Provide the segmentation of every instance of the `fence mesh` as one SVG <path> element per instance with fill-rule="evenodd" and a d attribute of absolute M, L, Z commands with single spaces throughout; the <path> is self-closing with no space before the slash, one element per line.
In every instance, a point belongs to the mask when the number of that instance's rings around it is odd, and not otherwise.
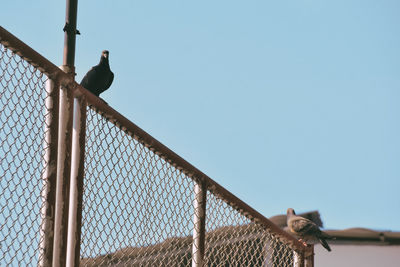
<path fill-rule="evenodd" d="M 191 242 L 190 238 L 193 228 L 192 218 L 193 214 L 192 202 L 194 197 L 193 186 L 193 181 L 179 170 L 142 144 L 132 138 L 132 134 L 124 131 L 117 127 L 92 109 L 88 108 L 87 112 L 86 139 L 85 174 L 83 205 L 81 245 L 81 265 L 86 266 L 110 265 L 143 266 L 186 266 L 191 264 Z"/>
<path fill-rule="evenodd" d="M 110 115 L 89 105 L 86 110 L 86 137 L 84 165 L 81 238 L 80 243 L 80 266 L 191 266 L 193 250 L 198 255 L 203 254 L 202 237 L 197 231 L 202 217 L 202 207 L 195 193 L 196 177 L 192 177 L 193 170 L 183 170 L 161 155 L 163 153 L 145 144 L 138 133 L 128 131 L 126 127 L 108 119 Z M 42 197 L 47 187 L 44 170 L 49 169 L 46 154 L 49 145 L 45 137 L 48 126 L 45 121 L 50 112 L 45 105 L 49 95 L 46 91 L 46 76 L 23 59 L 0 44 L 0 191 L 0 266 L 29 265 L 39 265 L 43 256 L 42 242 L 45 228 L 41 227 L 44 204 Z M 204 266 L 294 266 L 294 250 L 266 226 L 255 222 L 246 211 L 238 210 L 235 205 L 224 200 L 214 186 L 206 192 Z M 193 233 L 196 228 L 196 239 L 200 244 L 193 245 Z"/>
<path fill-rule="evenodd" d="M 245 216 L 211 192 L 207 192 L 207 197 L 206 244 L 206 253 L 205 258 L 206 266 L 219 266 L 222 264 L 226 266 L 293 266 L 293 250 L 281 243 L 277 237 L 260 224 L 253 223 L 250 219 Z"/>
<path fill-rule="evenodd" d="M 48 111 L 45 106 L 45 101 L 47 96 L 45 88 L 46 77 L 29 63 L 0 44 L 0 171 L 1 175 L 0 184 L 0 266 L 35 265 L 40 261 L 40 231 L 42 202 L 41 194 L 45 186 L 42 175 L 47 163 L 44 159 L 44 152 L 46 147 L 44 121 Z"/>

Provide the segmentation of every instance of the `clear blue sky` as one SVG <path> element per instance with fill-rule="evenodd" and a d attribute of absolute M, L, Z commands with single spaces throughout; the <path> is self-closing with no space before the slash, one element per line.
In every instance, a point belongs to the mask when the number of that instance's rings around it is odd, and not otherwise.
<path fill-rule="evenodd" d="M 345 0 L 327 1 L 316 0 L 252 1 L 221 0 L 217 1 L 120 1 L 80 0 L 78 11 L 78 28 L 82 34 L 77 37 L 76 64 L 79 81 L 90 67 L 97 64 L 102 50 L 108 48 L 115 79 L 111 89 L 101 96 L 121 113 L 267 217 L 284 212 L 290 206 L 300 212 L 318 209 L 327 228 L 367 227 L 377 229 L 400 230 L 400 91 L 400 1 Z M 0 24 L 57 65 L 62 64 L 63 32 L 65 13 L 65 1 L 18 1 L 3 2 L 0 11 Z"/>

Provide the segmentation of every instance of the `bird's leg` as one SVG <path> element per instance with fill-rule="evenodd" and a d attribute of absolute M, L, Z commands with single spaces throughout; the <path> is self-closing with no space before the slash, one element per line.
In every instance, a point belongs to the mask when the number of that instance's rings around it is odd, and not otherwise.
<path fill-rule="evenodd" d="M 307 246 L 308 244 L 302 239 L 298 239 L 300 240 L 298 241 L 303 243 L 303 245 Z"/>

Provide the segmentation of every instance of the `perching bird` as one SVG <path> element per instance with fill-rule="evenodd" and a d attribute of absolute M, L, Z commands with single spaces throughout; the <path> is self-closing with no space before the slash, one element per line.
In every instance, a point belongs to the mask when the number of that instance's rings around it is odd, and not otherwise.
<path fill-rule="evenodd" d="M 109 51 L 105 50 L 102 53 L 99 64 L 91 68 L 83 78 L 80 84 L 82 86 L 97 96 L 98 96 L 110 87 L 112 83 L 114 78 L 114 73 L 110 70 L 109 61 Z"/>
<path fill-rule="evenodd" d="M 330 239 L 331 237 L 327 234 L 321 231 L 317 225 L 313 222 L 307 219 L 300 216 L 296 216 L 295 211 L 290 207 L 287 211 L 287 225 L 290 231 L 290 232 L 303 239 L 305 244 L 305 240 L 314 239 L 318 239 L 322 246 L 329 251 L 332 251 L 325 239 Z"/>

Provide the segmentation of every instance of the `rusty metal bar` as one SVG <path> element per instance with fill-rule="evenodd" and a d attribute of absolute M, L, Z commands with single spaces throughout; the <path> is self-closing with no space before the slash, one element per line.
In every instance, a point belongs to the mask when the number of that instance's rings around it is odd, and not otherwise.
<path fill-rule="evenodd" d="M 295 251 L 293 253 L 294 263 L 294 267 L 305 267 L 304 264 L 305 263 L 304 258 L 304 253 L 300 253 Z"/>
<path fill-rule="evenodd" d="M 63 63 L 63 67 L 65 72 L 75 74 L 75 68 L 74 64 L 75 60 L 75 54 L 76 36 L 77 32 L 76 28 L 77 22 L 77 10 L 78 0 L 66 0 L 66 17 L 64 29 L 65 34 L 64 35 L 64 40 Z"/>
<path fill-rule="evenodd" d="M 0 42 L 6 47 L 15 53 L 42 72 L 50 79 L 57 81 L 61 85 L 65 86 L 73 82 L 73 77 L 67 74 L 62 71 L 55 65 L 48 60 L 33 49 L 27 45 L 15 36 L 0 26 Z"/>
<path fill-rule="evenodd" d="M 53 266 L 65 266 L 66 261 L 68 230 L 69 194 L 70 184 L 71 162 L 72 125 L 73 115 L 73 94 L 69 87 L 62 87 L 60 94 L 60 111 L 59 134 L 59 157 L 56 202 L 56 219 L 54 231 L 55 233 L 54 243 Z M 75 71 L 74 63 L 75 53 L 76 30 L 77 12 L 77 0 L 66 0 L 66 16 L 64 30 L 64 37 L 63 66 L 60 68 L 66 73 L 71 74 L 72 80 L 74 79 Z"/>
<path fill-rule="evenodd" d="M 72 145 L 71 170 L 71 177 L 69 213 L 68 237 L 66 266 L 79 266 L 80 254 L 80 240 L 81 230 L 82 208 L 83 189 L 84 179 L 84 165 L 85 143 L 86 117 L 86 101 L 82 98 L 75 98 L 74 103 L 74 117 L 73 122 Z"/>
<path fill-rule="evenodd" d="M 56 190 L 57 168 L 57 150 L 58 128 L 58 113 L 59 91 L 59 86 L 54 81 L 49 79 L 46 84 L 47 97 L 45 103 L 46 112 L 45 125 L 45 141 L 44 148 L 45 152 L 44 159 L 45 169 L 42 177 L 44 188 L 42 192 L 42 202 L 41 215 L 42 219 L 40 231 L 41 238 L 40 249 L 39 249 L 41 257 L 40 256 L 38 266 L 51 266 L 52 262 L 53 250 L 54 234 L 53 230 L 55 217 L 55 202 Z"/>
<path fill-rule="evenodd" d="M 314 245 L 310 244 L 312 245 L 308 245 L 308 250 L 305 254 L 305 267 L 314 267 Z"/>
<path fill-rule="evenodd" d="M 207 191 L 206 184 L 203 182 L 197 183 L 196 181 L 194 189 L 195 196 L 194 201 L 194 228 L 193 233 L 192 256 L 192 266 L 199 267 L 203 266 L 204 262 L 205 248 L 205 241 L 206 209 L 206 203 Z"/>
<path fill-rule="evenodd" d="M 60 72 L 58 67 L 49 61 L 27 45 L 20 40 L 2 27 L 0 25 L 0 40 L 2 44 L 28 62 L 33 66 L 38 68 L 42 72 L 46 74 L 50 79 L 56 80 L 56 75 Z"/>
<path fill-rule="evenodd" d="M 71 156 L 72 128 L 73 103 L 72 92 L 67 88 L 61 86 L 60 95 L 59 128 L 58 153 L 57 185 L 54 236 L 53 266 L 64 266 L 65 264 L 68 224 L 69 188 L 70 170 Z"/>

